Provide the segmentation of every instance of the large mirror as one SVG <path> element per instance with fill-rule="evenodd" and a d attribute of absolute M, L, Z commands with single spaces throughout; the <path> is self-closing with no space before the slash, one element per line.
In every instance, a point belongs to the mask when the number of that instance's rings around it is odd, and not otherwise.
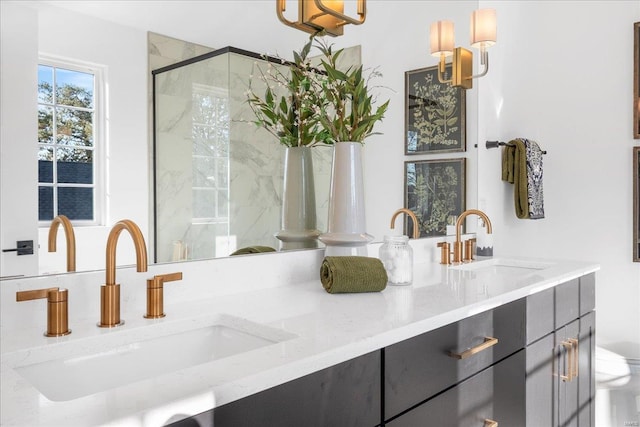
<path fill-rule="evenodd" d="M 153 247 L 152 177 L 151 68 L 149 60 L 154 55 L 164 66 L 226 45 L 287 57 L 304 44 L 308 35 L 281 25 L 274 13 L 274 0 L 249 2 L 223 1 L 178 3 L 148 2 L 69 1 L 3 2 L 3 14 L 12 15 L 4 18 L 22 22 L 22 34 L 3 34 L 3 48 L 9 43 L 24 54 L 37 66 L 41 55 L 54 59 L 72 59 L 90 66 L 102 67 L 107 83 L 105 130 L 109 144 L 103 154 L 104 168 L 98 176 L 104 182 L 105 200 L 103 224 L 76 228 L 78 250 L 77 271 L 104 268 L 104 246 L 110 225 L 119 219 L 128 218 L 139 224 L 145 235 L 149 247 Z M 362 63 L 371 68 L 377 67 L 384 77 L 378 84 L 382 90 L 382 97 L 391 99 L 389 111 L 378 129 L 383 135 L 371 137 L 365 147 L 365 192 L 368 230 L 379 242 L 389 230 L 389 220 L 394 211 L 404 205 L 404 161 L 461 157 L 467 158 L 467 207 L 477 205 L 476 175 L 477 95 L 475 90 L 467 91 L 467 152 L 454 155 L 405 156 L 403 132 L 404 112 L 404 72 L 436 64 L 428 55 L 425 22 L 440 19 L 459 21 L 464 29 L 471 11 L 477 8 L 477 1 L 442 2 L 402 2 L 402 7 L 397 7 L 391 2 L 373 2 L 367 21 L 363 26 L 348 28 L 344 36 L 332 40 L 339 47 L 362 46 Z M 0 276 L 58 273 L 64 271 L 64 233 L 58 232 L 58 253 L 50 254 L 46 252 L 47 227 L 33 221 L 34 216 L 15 215 L 14 229 L 37 227 L 38 256 L 45 264 L 40 267 L 5 269 L 5 256 Z M 2 205 L 11 200 L 24 184 L 24 191 L 32 191 L 38 176 L 32 176 L 29 183 L 2 183 Z M 134 264 L 132 244 L 126 236 L 118 241 L 117 265 Z M 394 38 L 394 45 L 403 45 L 403 49 L 388 47 L 388 26 L 405 29 Z M 150 43 L 150 32 L 166 35 L 166 39 L 185 41 L 181 47 L 160 39 Z M 3 245 L 19 238 L 9 234 L 3 221 Z M 3 91 L 2 96 L 16 96 L 11 102 L 19 102 L 15 91 Z M 27 163 L 31 154 L 13 157 Z M 3 153 L 7 152 L 3 137 Z M 3 73 L 8 65 L 3 61 Z M 33 137 L 38 132 L 34 124 Z M 31 221 L 26 226 L 19 221 Z M 3 114 L 3 128 L 7 119 Z"/>

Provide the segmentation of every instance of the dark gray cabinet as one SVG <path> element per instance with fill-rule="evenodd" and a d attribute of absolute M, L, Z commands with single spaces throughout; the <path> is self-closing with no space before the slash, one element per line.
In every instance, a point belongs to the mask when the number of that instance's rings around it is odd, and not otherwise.
<path fill-rule="evenodd" d="M 413 409 L 385 424 L 390 427 L 440 426 L 445 427 L 479 427 L 490 425 L 493 420 L 503 426 L 525 426 L 525 396 L 524 392 L 525 374 L 523 368 L 525 353 L 523 349 L 515 354 L 462 382 Z"/>
<path fill-rule="evenodd" d="M 175 427 L 205 426 L 226 427 L 256 427 L 260 426 L 295 427 L 310 427 L 341 426 L 348 427 L 374 427 L 380 424 L 381 414 L 381 366 L 380 351 L 376 351 L 244 398 L 191 418 L 172 424 Z"/>
<path fill-rule="evenodd" d="M 491 426 L 493 421 L 505 426 L 594 427 L 595 277 L 591 274 L 467 318 L 460 321 L 228 404 L 174 424 L 181 427 L 214 425 L 218 427 L 287 426 L 395 427 L 434 426 Z"/>
<path fill-rule="evenodd" d="M 426 400 L 445 389 L 455 385 L 508 356 L 523 348 L 525 341 L 525 300 L 521 299 L 435 330 L 390 346 L 385 349 L 385 403 L 385 419 L 389 419 Z M 466 357 L 458 356 L 465 351 L 481 348 L 477 352 Z M 490 339 L 498 340 L 491 346 Z"/>

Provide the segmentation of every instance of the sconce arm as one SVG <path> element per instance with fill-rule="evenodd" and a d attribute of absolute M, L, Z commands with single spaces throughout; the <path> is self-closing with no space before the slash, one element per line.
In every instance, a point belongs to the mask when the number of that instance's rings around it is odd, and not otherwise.
<path fill-rule="evenodd" d="M 315 34 L 324 29 L 323 28 L 302 24 L 298 22 L 292 21 L 285 18 L 283 13 L 286 9 L 286 0 L 276 0 L 276 9 L 277 15 L 280 21 L 284 24 L 291 27 L 311 34 Z"/>
<path fill-rule="evenodd" d="M 439 82 L 443 84 L 452 83 L 453 79 L 445 80 L 443 74 L 445 72 L 446 68 L 446 64 L 445 55 L 442 53 L 440 56 L 440 61 L 438 66 L 438 70 L 437 74 Z"/>
<path fill-rule="evenodd" d="M 367 0 L 358 0 L 358 8 L 357 12 L 359 16 L 359 19 L 355 19 L 348 16 L 344 14 L 334 10 L 328 7 L 323 4 L 322 0 L 315 0 L 315 5 L 323 12 L 330 15 L 343 20 L 345 22 L 338 25 L 352 24 L 356 25 L 360 25 L 364 23 L 366 18 L 365 1 Z"/>
<path fill-rule="evenodd" d="M 480 60 L 481 65 L 484 65 L 484 69 L 480 74 L 474 75 L 471 77 L 472 79 L 477 78 L 483 77 L 484 76 L 488 73 L 489 69 L 489 60 L 488 53 L 484 47 L 480 50 Z"/>

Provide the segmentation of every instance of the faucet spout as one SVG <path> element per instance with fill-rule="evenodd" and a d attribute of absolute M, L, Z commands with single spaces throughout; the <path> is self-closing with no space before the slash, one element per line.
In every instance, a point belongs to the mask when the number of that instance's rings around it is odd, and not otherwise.
<path fill-rule="evenodd" d="M 456 239 L 454 243 L 454 263 L 459 263 L 462 259 L 462 252 L 461 229 L 463 224 L 466 217 L 472 214 L 479 216 L 484 220 L 486 225 L 488 234 L 492 234 L 492 226 L 490 221 L 487 215 L 483 212 L 479 210 L 475 209 L 470 209 L 465 211 L 459 216 L 455 225 L 456 231 Z"/>
<path fill-rule="evenodd" d="M 67 251 L 67 272 L 72 272 L 76 271 L 76 244 L 74 230 L 70 220 L 64 215 L 57 215 L 52 221 L 49 229 L 48 238 L 48 252 L 56 252 L 57 248 L 57 234 L 59 226 L 62 225 L 65 231 Z"/>
<path fill-rule="evenodd" d="M 413 238 L 415 239 L 419 238 L 420 232 L 416 215 L 410 210 L 405 208 L 401 208 L 396 211 L 392 216 L 391 221 L 390 228 L 393 229 L 395 228 L 395 223 L 396 219 L 399 214 L 404 213 L 408 215 L 411 219 L 413 224 Z"/>
<path fill-rule="evenodd" d="M 115 282 L 116 247 L 119 235 L 123 230 L 127 230 L 131 236 L 135 245 L 137 272 L 147 272 L 147 253 L 144 238 L 138 226 L 132 220 L 121 220 L 114 225 L 108 237 L 106 249 L 106 276 L 105 285 L 101 286 L 101 315 L 99 327 L 109 328 L 119 326 L 125 323 L 120 318 L 120 285 Z"/>
<path fill-rule="evenodd" d="M 116 272 L 116 252 L 117 242 L 120 234 L 123 230 L 127 230 L 132 237 L 135 247 L 137 272 L 147 272 L 147 254 L 145 240 L 138 226 L 131 220 L 126 219 L 118 222 L 114 225 L 108 237 L 106 249 L 106 278 L 105 283 L 107 286 L 116 284 L 115 280 Z"/>

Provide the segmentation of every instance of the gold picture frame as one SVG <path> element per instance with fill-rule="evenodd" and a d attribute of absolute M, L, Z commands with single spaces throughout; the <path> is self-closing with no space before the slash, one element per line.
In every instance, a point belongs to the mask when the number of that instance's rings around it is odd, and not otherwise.
<path fill-rule="evenodd" d="M 634 81 L 633 84 L 634 88 L 633 105 L 633 131 L 634 139 L 640 139 L 640 22 L 636 22 L 634 25 L 634 72 L 633 77 Z"/>

